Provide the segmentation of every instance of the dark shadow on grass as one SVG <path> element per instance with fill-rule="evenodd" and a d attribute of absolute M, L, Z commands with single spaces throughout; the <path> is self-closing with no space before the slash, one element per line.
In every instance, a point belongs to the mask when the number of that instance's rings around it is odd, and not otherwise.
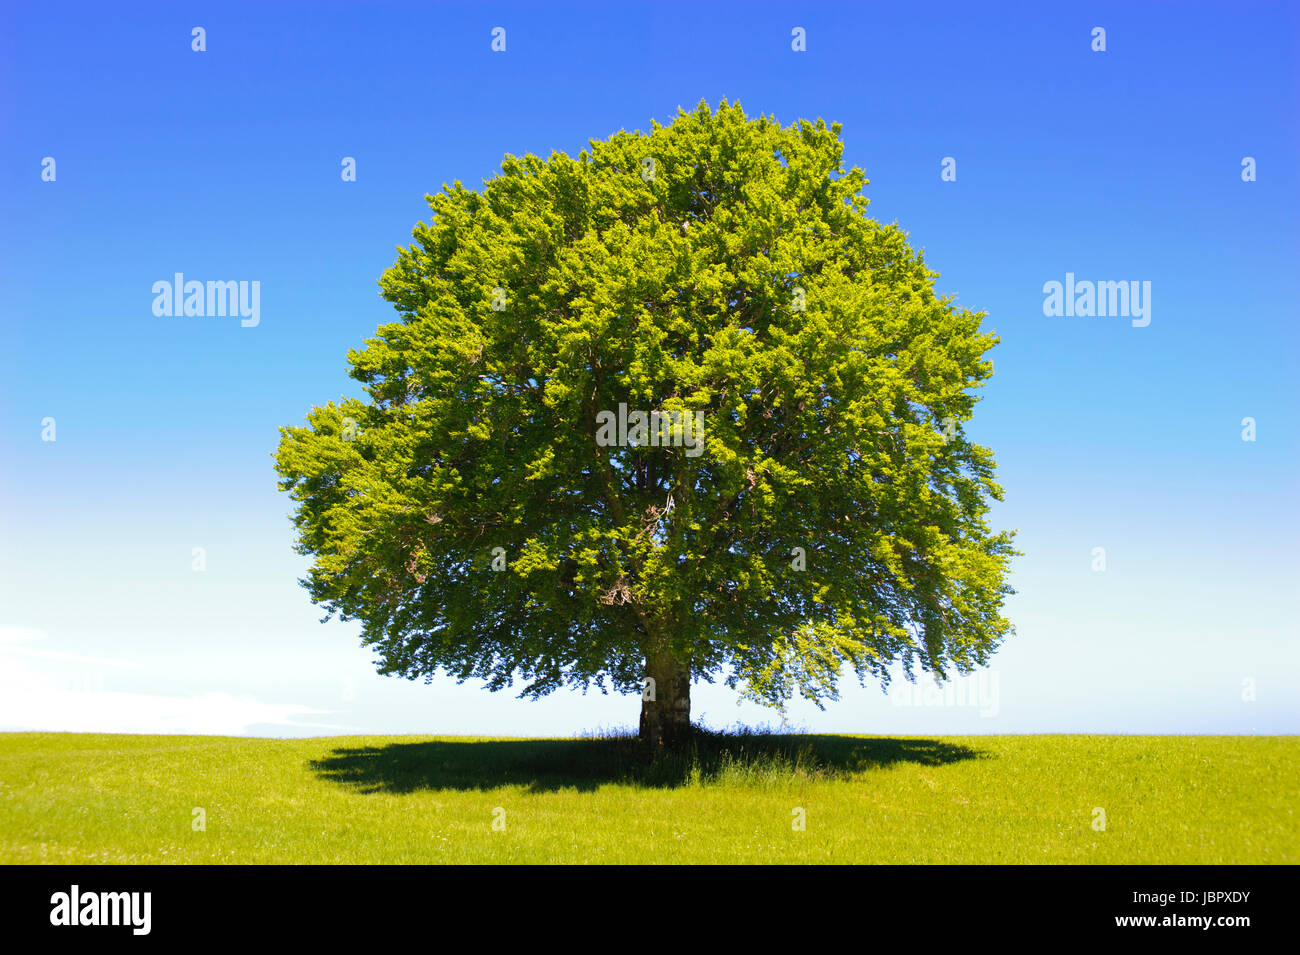
<path fill-rule="evenodd" d="M 611 783 L 663 788 L 733 779 L 762 783 L 793 779 L 840 779 L 901 763 L 939 766 L 986 755 L 968 747 L 919 738 L 864 738 L 824 735 L 701 732 L 688 750 L 677 754 L 652 755 L 632 736 L 568 739 L 409 742 L 381 746 L 341 747 L 309 765 L 320 777 L 366 793 L 409 793 L 422 790 L 485 790 L 503 786 L 524 786 L 535 793 L 568 789 L 590 791 Z"/>

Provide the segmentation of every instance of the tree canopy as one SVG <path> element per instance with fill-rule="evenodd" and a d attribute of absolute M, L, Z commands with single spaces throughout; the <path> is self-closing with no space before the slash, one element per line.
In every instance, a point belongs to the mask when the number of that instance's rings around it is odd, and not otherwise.
<path fill-rule="evenodd" d="M 440 671 L 537 696 L 567 685 L 641 694 L 643 735 L 670 741 L 688 728 L 690 682 L 719 679 L 756 701 L 779 706 L 797 693 L 818 702 L 834 698 L 841 671 L 888 683 L 891 665 L 944 677 L 982 665 L 1011 628 L 1002 614 L 1013 537 L 987 524 L 988 501 L 1001 498 L 991 453 L 965 436 L 996 338 L 980 329 L 983 316 L 936 294 L 932 272 L 898 227 L 869 219 L 863 170 L 843 167 L 839 124 L 746 117 L 738 103 L 703 104 L 646 133 L 621 131 L 574 156 L 510 156 L 479 192 L 455 182 L 427 198 L 431 213 L 379 282 L 398 315 L 347 357 L 366 395 L 313 408 L 304 426 L 283 428 L 275 466 L 294 502 L 299 551 L 314 560 L 303 586 L 331 614 L 359 621 L 381 672 L 427 680 Z"/>

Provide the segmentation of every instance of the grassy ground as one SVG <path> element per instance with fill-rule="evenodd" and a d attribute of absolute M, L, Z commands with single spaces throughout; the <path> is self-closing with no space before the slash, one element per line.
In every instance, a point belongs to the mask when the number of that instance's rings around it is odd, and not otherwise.
<path fill-rule="evenodd" d="M 0 863 L 757 862 L 974 863 L 1299 863 L 1300 737 L 977 736 L 927 739 L 824 736 L 708 738 L 692 756 L 647 764 L 631 741 L 383 737 L 276 740 L 205 737 L 21 733 L 0 735 Z M 1104 832 L 1093 828 L 1098 808 L 1106 814 Z M 197 830 L 195 810 L 202 809 L 205 829 Z M 800 809 L 807 828 L 795 829 Z"/>

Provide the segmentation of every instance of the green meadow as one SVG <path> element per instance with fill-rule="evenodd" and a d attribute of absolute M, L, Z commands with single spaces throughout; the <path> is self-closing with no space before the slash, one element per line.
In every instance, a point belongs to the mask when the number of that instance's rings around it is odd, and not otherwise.
<path fill-rule="evenodd" d="M 454 737 L 368 736 L 283 740 L 226 737 L 0 733 L 0 863 L 1300 863 L 1300 737 L 1027 735 L 929 738 L 781 735 L 710 736 L 679 757 L 649 759 L 630 738 L 516 739 Z"/>

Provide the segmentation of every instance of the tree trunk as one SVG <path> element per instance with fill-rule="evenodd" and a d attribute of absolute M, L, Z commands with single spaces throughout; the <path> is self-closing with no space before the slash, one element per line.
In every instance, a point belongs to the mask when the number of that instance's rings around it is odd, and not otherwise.
<path fill-rule="evenodd" d="M 691 736 L 690 715 L 690 662 L 680 660 L 668 651 L 647 652 L 646 666 L 647 684 L 644 691 L 640 721 L 640 740 L 657 750 L 661 748 L 674 749 L 687 742 Z"/>

